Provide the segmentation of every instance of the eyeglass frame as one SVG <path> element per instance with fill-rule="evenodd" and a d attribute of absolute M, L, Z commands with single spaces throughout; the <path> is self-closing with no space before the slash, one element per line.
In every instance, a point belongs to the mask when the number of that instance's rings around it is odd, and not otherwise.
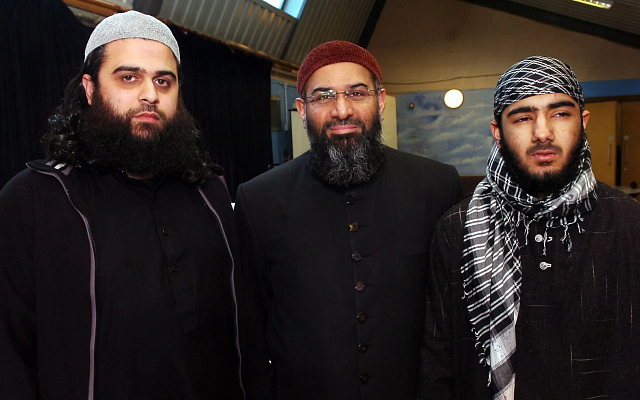
<path fill-rule="evenodd" d="M 334 104 L 338 99 L 338 95 L 341 93 L 345 95 L 345 100 L 350 102 L 357 103 L 357 101 L 349 100 L 351 97 L 348 95 L 352 92 L 356 91 L 360 91 L 363 89 L 346 90 L 340 91 L 336 91 L 332 89 L 327 90 L 323 90 L 319 92 L 328 93 L 333 92 Z M 366 91 L 369 92 L 375 92 L 375 96 L 366 96 L 369 97 L 377 97 L 379 93 L 385 90 L 384 88 L 376 89 L 377 88 L 371 89 L 367 88 Z M 305 100 L 305 104 L 308 99 L 312 99 L 316 96 L 311 95 L 309 96 L 300 96 Z M 314 108 L 315 102 L 309 101 Z M 333 103 L 328 103 L 320 106 L 332 104 Z M 366 86 L 367 85 L 361 85 Z"/>

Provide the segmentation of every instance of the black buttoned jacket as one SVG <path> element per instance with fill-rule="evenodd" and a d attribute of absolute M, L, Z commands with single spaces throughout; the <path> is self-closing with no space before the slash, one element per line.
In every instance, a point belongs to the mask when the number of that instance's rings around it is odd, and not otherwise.
<path fill-rule="evenodd" d="M 640 399 L 640 324 L 637 312 L 640 307 L 640 205 L 631 197 L 598 181 L 596 188 L 597 202 L 593 211 L 582 215 L 580 234 L 576 223 L 565 231 L 562 227 L 548 230 L 545 244 L 545 222 L 531 222 L 528 227 L 528 241 L 520 250 L 522 277 L 519 312 L 516 327 L 516 351 L 510 358 L 516 374 L 515 400 L 559 399 L 566 400 L 601 399 Z M 419 400 L 490 400 L 492 396 L 488 386 L 489 368 L 480 364 L 463 292 L 461 264 L 465 220 L 470 198 L 444 213 L 435 230 L 432 251 L 433 276 L 428 281 L 429 299 L 419 381 Z M 517 231 L 519 242 L 524 245 L 524 224 L 520 224 Z M 571 252 L 567 251 L 568 239 L 572 245 Z"/>
<path fill-rule="evenodd" d="M 237 191 L 236 216 L 241 242 L 241 254 L 261 288 L 267 319 L 266 328 L 270 357 L 274 367 L 277 399 L 415 399 L 420 337 L 423 331 L 430 238 L 438 217 L 461 198 L 461 188 L 456 168 L 432 160 L 386 148 L 384 166 L 373 180 L 360 186 L 343 189 L 333 187 L 318 180 L 308 168 L 308 153 L 301 156 L 240 186 Z"/>

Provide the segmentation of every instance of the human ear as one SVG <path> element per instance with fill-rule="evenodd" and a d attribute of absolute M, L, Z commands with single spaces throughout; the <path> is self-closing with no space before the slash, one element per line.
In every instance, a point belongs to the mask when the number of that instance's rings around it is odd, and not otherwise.
<path fill-rule="evenodd" d="M 86 74 L 85 73 L 82 77 L 82 84 L 84 88 L 88 104 L 91 105 L 92 103 L 92 98 L 94 90 L 94 84 L 92 80 L 90 75 Z"/>
<path fill-rule="evenodd" d="M 490 127 L 492 135 L 499 149 L 500 147 L 501 132 L 496 120 L 492 120 L 490 124 Z"/>
<path fill-rule="evenodd" d="M 589 120 L 590 114 L 591 113 L 587 110 L 584 110 L 582 113 L 582 121 L 584 129 L 586 130 L 587 124 Z"/>
<path fill-rule="evenodd" d="M 382 122 L 384 119 L 384 113 L 386 102 L 386 91 L 385 89 L 381 89 L 378 95 L 378 104 L 380 112 L 381 120 Z"/>
<path fill-rule="evenodd" d="M 305 130 L 307 126 L 306 119 L 306 111 L 305 107 L 304 100 L 300 98 L 296 98 L 296 107 L 302 119 Z"/>

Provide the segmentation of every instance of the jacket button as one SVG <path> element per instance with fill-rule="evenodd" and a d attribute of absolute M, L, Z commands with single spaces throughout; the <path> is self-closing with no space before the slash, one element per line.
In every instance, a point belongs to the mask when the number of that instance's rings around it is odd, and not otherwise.
<path fill-rule="evenodd" d="M 362 354 L 366 353 L 368 349 L 368 345 L 365 343 L 359 345 L 359 352 Z"/>
<path fill-rule="evenodd" d="M 358 292 L 363 292 L 365 290 L 366 286 L 363 282 L 360 281 L 356 283 L 355 290 Z"/>
<path fill-rule="evenodd" d="M 351 256 L 353 261 L 360 262 L 362 258 L 362 256 L 360 252 L 356 251 L 357 252 L 353 252 Z"/>
<path fill-rule="evenodd" d="M 357 222 L 352 222 L 354 223 L 350 223 L 349 226 L 350 232 L 354 232 L 358 231 L 359 227 Z"/>
<path fill-rule="evenodd" d="M 366 373 L 364 373 L 364 374 L 360 376 L 360 382 L 363 384 L 367 384 L 369 380 L 369 375 Z"/>
<path fill-rule="evenodd" d="M 362 312 L 357 316 L 357 318 L 358 322 L 363 323 L 365 323 L 367 321 L 368 317 L 366 313 Z"/>
<path fill-rule="evenodd" d="M 356 203 L 356 201 L 355 197 L 351 195 L 347 195 L 346 198 L 346 203 L 350 205 L 352 205 Z"/>
<path fill-rule="evenodd" d="M 173 267 L 172 265 L 171 271 L 174 272 L 178 272 L 178 267 L 174 265 Z"/>

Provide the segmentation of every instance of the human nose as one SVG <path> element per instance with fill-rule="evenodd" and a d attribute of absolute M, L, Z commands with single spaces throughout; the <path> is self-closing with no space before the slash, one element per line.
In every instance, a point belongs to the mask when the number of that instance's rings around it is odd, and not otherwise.
<path fill-rule="evenodd" d="M 146 102 L 152 104 L 158 103 L 158 96 L 157 89 L 153 81 L 149 80 L 145 80 L 141 86 L 139 97 L 139 102 Z"/>
<path fill-rule="evenodd" d="M 336 97 L 331 114 L 332 117 L 336 117 L 342 120 L 346 119 L 347 117 L 352 115 L 353 113 L 352 103 L 347 100 L 346 92 L 341 91 L 336 93 Z"/>
<path fill-rule="evenodd" d="M 549 120 L 544 117 L 538 117 L 536 120 L 532 140 L 539 142 L 553 141 L 554 137 L 553 130 Z"/>

